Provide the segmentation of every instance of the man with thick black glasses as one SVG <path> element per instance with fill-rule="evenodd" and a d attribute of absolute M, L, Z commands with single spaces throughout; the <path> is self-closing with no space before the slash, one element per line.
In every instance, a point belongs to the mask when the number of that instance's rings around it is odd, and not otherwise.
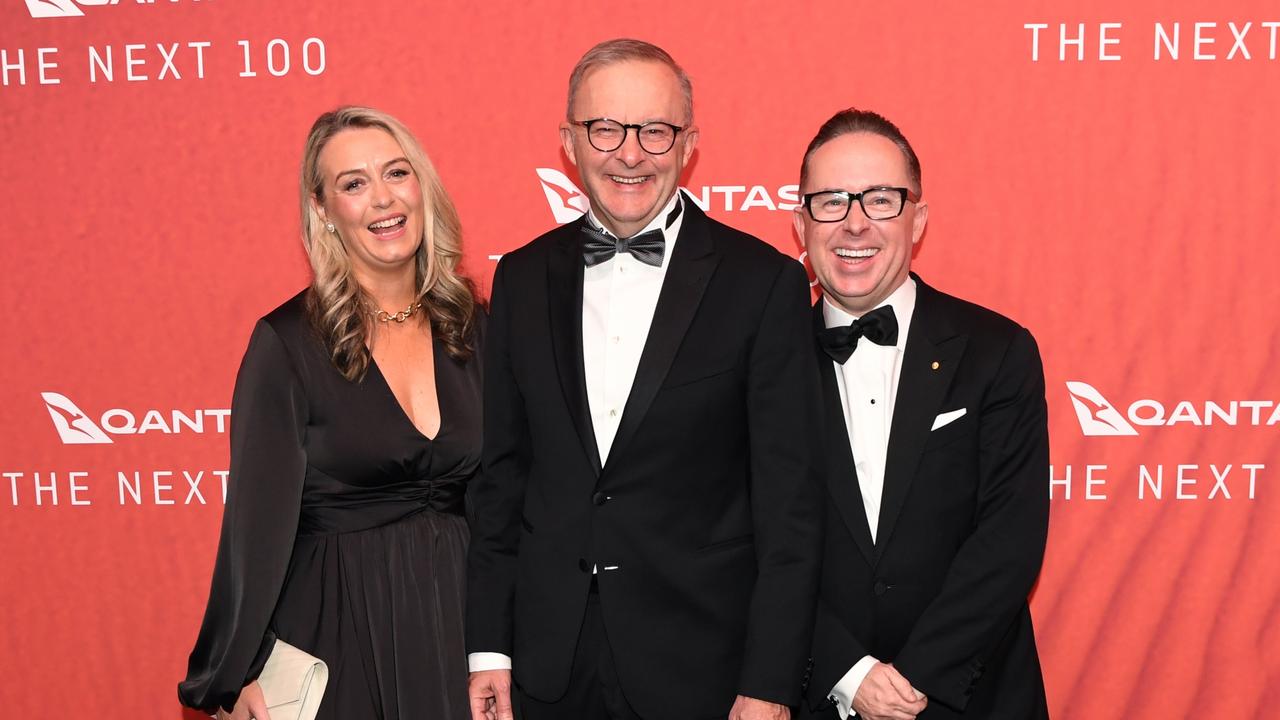
<path fill-rule="evenodd" d="M 590 213 L 504 256 L 496 270 L 486 345 L 483 472 L 474 485 L 467 624 L 473 717 L 510 718 L 513 677 L 516 705 L 523 719 L 782 720 L 798 702 L 808 652 L 820 547 L 820 481 L 816 473 L 820 397 L 808 317 L 810 296 L 802 267 L 770 246 L 707 217 L 677 186 L 698 139 L 689 78 L 666 52 L 645 42 L 615 39 L 587 51 L 570 77 L 568 111 L 559 136 L 590 201 Z"/>
<path fill-rule="evenodd" d="M 1000 315 L 934 290 L 910 271 L 912 255 L 925 230 L 929 208 L 922 198 L 920 161 L 899 129 L 879 114 L 851 109 L 836 114 L 820 129 L 805 153 L 801 173 L 802 202 L 793 219 L 823 293 L 812 312 L 825 412 L 826 535 L 807 702 L 801 717 L 909 720 L 914 717 L 1026 720 L 1048 716 L 1027 598 L 1042 563 L 1048 524 L 1048 437 L 1043 371 L 1036 344 L 1029 331 Z"/>

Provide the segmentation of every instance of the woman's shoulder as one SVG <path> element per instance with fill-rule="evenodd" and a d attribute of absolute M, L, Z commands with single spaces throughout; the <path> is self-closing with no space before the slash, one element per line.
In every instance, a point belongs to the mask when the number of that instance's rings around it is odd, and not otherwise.
<path fill-rule="evenodd" d="M 308 309 L 306 304 L 311 289 L 307 288 L 302 290 L 263 316 L 261 320 L 275 326 L 283 327 L 300 322 L 307 322 Z"/>
<path fill-rule="evenodd" d="M 258 322 L 259 329 L 266 325 L 284 342 L 291 344 L 309 339 L 314 335 L 309 317 L 308 302 L 309 289 L 304 289 L 262 317 Z"/>
<path fill-rule="evenodd" d="M 255 324 L 249 343 L 251 352 L 256 346 L 263 352 L 281 352 L 293 358 L 295 363 L 316 353 L 321 351 L 319 339 L 311 324 L 307 298 L 309 290 L 304 289 L 260 318 Z"/>

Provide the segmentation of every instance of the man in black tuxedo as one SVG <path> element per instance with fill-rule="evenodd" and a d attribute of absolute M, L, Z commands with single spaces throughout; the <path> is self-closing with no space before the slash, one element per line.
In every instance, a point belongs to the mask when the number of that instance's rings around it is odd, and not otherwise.
<path fill-rule="evenodd" d="M 803 205 L 795 211 L 795 226 L 824 292 L 811 317 L 818 341 L 825 410 L 827 510 L 825 548 L 805 713 L 824 718 L 847 717 L 852 710 L 867 720 L 923 718 L 1030 719 L 1048 717 L 1027 599 L 1042 562 L 1048 523 L 1048 442 L 1043 370 L 1035 341 L 1026 329 L 991 311 L 934 290 L 910 272 L 911 255 L 926 226 L 928 208 L 921 198 L 920 162 L 899 129 L 878 114 L 848 109 L 829 119 L 809 145 L 802 168 Z"/>
<path fill-rule="evenodd" d="M 589 214 L 504 256 L 496 269 L 485 353 L 485 441 L 482 476 L 474 483 L 467 622 L 473 717 L 509 718 L 513 672 L 519 713 L 528 720 L 617 718 L 663 720 L 786 718 L 799 699 L 809 645 L 820 548 L 819 394 L 808 322 L 809 294 L 802 266 L 764 243 L 712 220 L 677 189 L 698 138 L 689 79 L 665 51 L 637 40 L 614 40 L 589 50 L 571 75 L 567 120 L 559 127 L 564 148 L 592 204 Z"/>

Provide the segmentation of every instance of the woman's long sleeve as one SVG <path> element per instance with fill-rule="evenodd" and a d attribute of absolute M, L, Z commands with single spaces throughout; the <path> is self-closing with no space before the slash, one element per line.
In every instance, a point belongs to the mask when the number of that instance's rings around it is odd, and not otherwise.
<path fill-rule="evenodd" d="M 261 672 L 275 640 L 269 626 L 287 571 L 297 531 L 306 466 L 304 447 L 308 403 L 287 347 L 265 319 L 256 325 L 236 379 L 230 427 L 231 457 L 228 494 L 207 608 L 188 666 L 187 678 L 178 685 L 181 703 L 210 712 L 218 706 L 231 710 L 243 686 Z"/>

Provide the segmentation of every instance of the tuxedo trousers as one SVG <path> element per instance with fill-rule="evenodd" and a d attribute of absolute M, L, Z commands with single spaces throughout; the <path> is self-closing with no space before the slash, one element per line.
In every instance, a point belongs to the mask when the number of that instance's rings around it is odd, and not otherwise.
<path fill-rule="evenodd" d="M 574 656 L 568 689 L 563 697 L 550 702 L 536 699 L 521 691 L 517 693 L 517 717 L 522 720 L 643 720 L 628 703 L 619 682 L 601 611 L 600 600 L 593 581 Z"/>

